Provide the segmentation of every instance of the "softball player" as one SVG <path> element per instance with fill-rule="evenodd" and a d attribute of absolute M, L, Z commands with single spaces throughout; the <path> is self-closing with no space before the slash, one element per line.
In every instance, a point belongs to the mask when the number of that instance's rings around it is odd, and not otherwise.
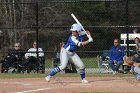
<path fill-rule="evenodd" d="M 88 83 L 88 82 L 85 78 L 85 68 L 83 63 L 79 56 L 74 52 L 81 46 L 84 46 L 88 44 L 89 42 L 93 42 L 93 40 L 89 31 L 87 31 L 88 36 L 87 34 L 88 40 L 86 41 L 82 41 L 83 37 L 86 33 L 83 31 L 82 30 L 81 26 L 77 24 L 73 24 L 71 27 L 70 31 L 72 31 L 72 36 L 71 34 L 66 45 L 64 45 L 64 46 L 61 50 L 60 55 L 61 65 L 55 68 L 49 73 L 47 77 L 45 77 L 46 81 L 49 82 L 51 77 L 55 75 L 56 73 L 61 71 L 61 70 L 65 69 L 65 68 L 67 64 L 69 59 L 71 58 L 72 62 L 77 66 L 79 67 L 79 70 L 81 78 L 81 82 L 84 83 Z"/>

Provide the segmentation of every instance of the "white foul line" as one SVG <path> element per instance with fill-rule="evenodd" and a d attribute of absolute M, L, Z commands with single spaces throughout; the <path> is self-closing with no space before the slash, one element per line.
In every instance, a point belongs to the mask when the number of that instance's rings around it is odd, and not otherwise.
<path fill-rule="evenodd" d="M 23 86 L 28 86 L 32 85 L 32 84 L 20 82 L 15 82 L 16 84 L 25 85 Z"/>
<path fill-rule="evenodd" d="M 44 88 L 40 89 L 30 90 L 18 92 L 12 92 L 15 93 L 22 93 L 35 92 L 37 91 L 48 90 L 52 88 Z"/>

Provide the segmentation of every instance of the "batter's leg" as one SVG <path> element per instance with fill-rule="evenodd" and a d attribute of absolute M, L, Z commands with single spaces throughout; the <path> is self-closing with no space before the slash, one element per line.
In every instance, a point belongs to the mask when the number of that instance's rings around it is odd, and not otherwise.
<path fill-rule="evenodd" d="M 82 61 L 79 56 L 75 53 L 73 56 L 71 56 L 72 61 L 75 65 L 79 67 L 79 70 L 82 81 L 82 83 L 88 83 L 87 79 L 86 81 L 85 78 L 85 67 Z"/>
<path fill-rule="evenodd" d="M 66 68 L 64 67 L 66 67 L 68 62 L 69 56 L 64 48 L 62 51 L 61 49 L 60 58 L 61 63 L 60 66 L 59 66 L 55 68 L 50 72 L 46 78 L 47 81 L 49 81 L 51 77 L 55 75 L 57 73 L 64 69 Z"/>

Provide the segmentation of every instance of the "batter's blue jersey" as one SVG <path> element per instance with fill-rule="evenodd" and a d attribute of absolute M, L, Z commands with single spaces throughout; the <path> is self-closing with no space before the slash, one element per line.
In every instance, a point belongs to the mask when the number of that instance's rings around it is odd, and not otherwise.
<path fill-rule="evenodd" d="M 79 48 L 78 43 L 82 42 L 84 35 L 82 35 L 76 38 L 75 36 L 71 35 L 68 40 L 68 41 L 64 47 L 65 49 L 71 52 L 73 52 L 77 50 Z"/>

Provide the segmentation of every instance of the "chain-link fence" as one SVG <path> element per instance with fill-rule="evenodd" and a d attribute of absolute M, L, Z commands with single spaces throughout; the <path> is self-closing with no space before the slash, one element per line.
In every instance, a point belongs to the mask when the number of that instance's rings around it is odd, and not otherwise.
<path fill-rule="evenodd" d="M 62 42 L 66 43 L 68 38 L 71 33 L 69 30 L 71 26 L 75 22 L 70 14 L 74 13 L 86 30 L 89 30 L 92 34 L 94 42 L 82 48 L 77 51 L 79 55 L 82 59 L 89 71 L 91 68 L 91 72 L 95 72 L 99 69 L 99 65 L 97 56 L 102 54 L 104 50 L 109 50 L 113 44 L 113 38 L 120 38 L 121 34 L 125 32 L 128 36 L 128 33 L 133 33 L 133 29 L 139 29 L 139 4 L 140 0 L 49 0 L 38 0 L 37 2 L 33 0 L 0 0 L 0 37 L 0 41 L 1 45 L 0 48 L 0 52 L 1 60 L 3 60 L 8 53 L 8 49 L 11 49 L 14 45 L 17 42 L 21 43 L 21 46 L 25 53 L 32 45 L 34 40 L 38 42 L 38 47 L 40 47 L 44 50 L 45 56 L 45 66 L 47 70 L 53 68 L 54 62 L 54 58 L 57 52 L 59 52 L 59 44 Z M 122 40 L 121 43 L 125 43 Z M 126 48 L 129 50 L 129 47 Z"/>

